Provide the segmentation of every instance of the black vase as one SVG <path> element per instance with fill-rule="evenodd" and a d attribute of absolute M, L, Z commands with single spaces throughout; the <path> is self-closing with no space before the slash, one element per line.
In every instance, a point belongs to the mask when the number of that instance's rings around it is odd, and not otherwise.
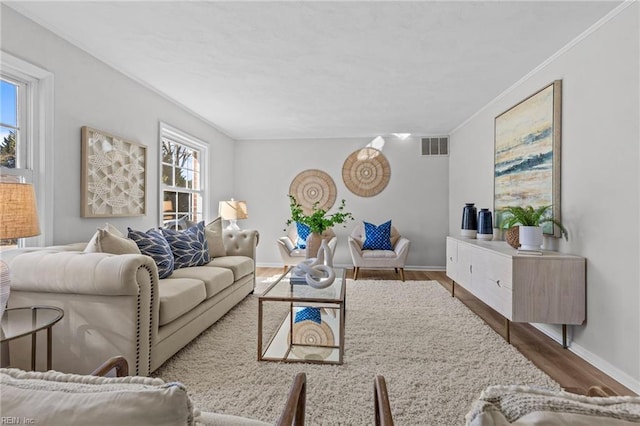
<path fill-rule="evenodd" d="M 478 214 L 478 231 L 477 238 L 480 240 L 493 240 L 493 227 L 492 214 L 488 208 L 482 208 Z"/>
<path fill-rule="evenodd" d="M 461 236 L 468 238 L 476 238 L 477 232 L 477 210 L 473 203 L 466 203 L 463 209 L 461 229 Z"/>

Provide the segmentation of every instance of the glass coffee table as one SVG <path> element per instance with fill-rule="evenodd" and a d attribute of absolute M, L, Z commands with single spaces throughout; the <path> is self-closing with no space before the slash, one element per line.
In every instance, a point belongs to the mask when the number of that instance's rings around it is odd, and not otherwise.
<path fill-rule="evenodd" d="M 323 289 L 316 289 L 305 284 L 290 284 L 290 278 L 292 267 L 258 297 L 258 340 L 257 357 L 258 361 L 297 362 L 328 364 L 342 364 L 344 352 L 345 306 L 345 269 L 335 268 L 336 278 L 332 285 Z M 267 341 L 264 337 L 269 337 Z"/>
<path fill-rule="evenodd" d="M 31 370 L 35 370 L 36 360 L 36 333 L 46 329 L 47 333 L 47 350 L 46 367 L 49 371 L 52 367 L 52 327 L 63 318 L 64 312 L 61 308 L 50 306 L 32 306 L 28 307 L 23 307 L 6 309 L 0 323 L 0 344 L 5 345 L 10 341 L 24 336 L 31 335 Z"/>

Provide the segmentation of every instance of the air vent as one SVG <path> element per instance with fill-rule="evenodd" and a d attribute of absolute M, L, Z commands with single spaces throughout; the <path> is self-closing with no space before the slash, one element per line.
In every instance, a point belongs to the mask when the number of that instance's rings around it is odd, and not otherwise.
<path fill-rule="evenodd" d="M 449 156 L 449 136 L 438 136 L 436 137 L 426 137 L 421 139 L 421 147 L 423 156 Z"/>

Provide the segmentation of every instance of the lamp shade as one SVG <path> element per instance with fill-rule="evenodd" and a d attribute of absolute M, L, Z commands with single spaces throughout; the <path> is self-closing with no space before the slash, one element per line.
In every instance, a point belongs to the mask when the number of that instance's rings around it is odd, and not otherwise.
<path fill-rule="evenodd" d="M 233 199 L 229 201 L 223 201 L 219 202 L 219 214 L 223 220 L 237 220 L 244 219 L 248 218 L 246 202 L 244 201 L 238 201 Z"/>
<path fill-rule="evenodd" d="M 32 184 L 16 183 L 0 183 L 0 239 L 11 239 L 35 236 L 40 234 L 39 223 L 36 206 L 35 192 Z"/>

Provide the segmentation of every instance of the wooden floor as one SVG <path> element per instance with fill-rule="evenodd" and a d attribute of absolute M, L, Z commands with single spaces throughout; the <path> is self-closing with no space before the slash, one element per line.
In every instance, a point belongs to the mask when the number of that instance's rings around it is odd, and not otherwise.
<path fill-rule="evenodd" d="M 511 323 L 510 330 L 510 336 L 511 344 L 515 347 L 527 358 L 556 381 L 566 390 L 573 393 L 586 394 L 588 388 L 594 385 L 607 386 L 620 395 L 636 395 L 630 390 L 582 359 L 527 323 Z M 505 322 L 504 318 L 461 287 L 456 284 L 455 291 L 455 297 L 462 301 L 468 308 L 479 316 L 500 335 L 505 336 Z M 446 276 L 444 271 L 405 271 L 405 280 L 433 280 L 437 281 L 450 292 L 451 288 L 451 280 Z M 392 270 L 361 270 L 358 279 L 393 280 L 401 278 Z M 257 268 L 257 277 L 270 277 L 283 272 L 283 268 Z M 352 279 L 352 271 L 348 271 L 347 277 Z"/>

